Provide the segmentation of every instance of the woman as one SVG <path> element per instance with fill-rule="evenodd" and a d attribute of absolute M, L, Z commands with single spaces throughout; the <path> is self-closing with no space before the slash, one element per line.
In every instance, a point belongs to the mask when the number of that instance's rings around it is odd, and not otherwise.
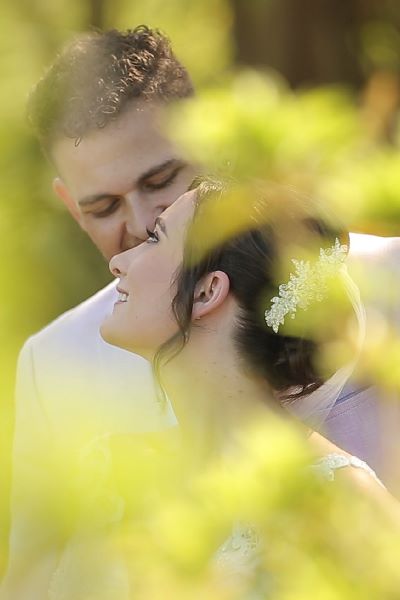
<path fill-rule="evenodd" d="M 272 411 L 288 419 L 286 407 L 301 415 L 301 404 L 331 406 L 352 368 L 362 336 L 363 323 L 356 292 L 343 266 L 347 250 L 347 238 L 318 214 L 317 207 L 280 188 L 261 190 L 246 186 L 224 190 L 220 184 L 203 180 L 198 187 L 183 195 L 157 221 L 146 242 L 113 258 L 110 263 L 111 272 L 119 279 L 119 298 L 112 313 L 101 326 L 101 334 L 107 342 L 137 353 L 152 362 L 161 397 L 170 397 L 184 437 L 196 446 L 196 457 L 223 451 L 246 421 L 265 417 Z M 338 451 L 333 445 L 315 435 L 312 441 L 326 454 Z M 367 466 L 353 459 L 353 477 L 364 478 Z M 349 466 L 351 459 L 342 451 L 339 466 Z M 338 317 L 345 335 L 337 335 Z M 369 471 L 368 477 L 373 488 L 377 485 Z M 338 349 L 340 358 L 335 357 L 331 349 Z"/>
<path fill-rule="evenodd" d="M 356 292 L 343 267 L 347 238 L 321 218 L 318 211 L 293 194 L 277 189 L 257 190 L 253 187 L 227 189 L 207 179 L 181 197 L 159 217 L 146 242 L 111 259 L 111 271 L 119 280 L 119 296 L 112 313 L 104 322 L 100 331 L 106 341 L 141 355 L 152 362 L 161 400 L 170 399 L 179 422 L 185 454 L 190 460 L 190 472 L 201 473 L 203 466 L 223 457 L 240 464 L 242 432 L 255 423 L 281 423 L 293 419 L 287 409 L 300 414 L 302 403 L 328 407 L 351 370 L 362 336 L 362 319 Z M 146 571 L 159 577 L 158 564 L 151 571 L 145 557 L 143 570 L 140 562 L 148 537 L 157 532 L 158 518 L 142 534 L 142 511 L 133 488 L 134 512 L 140 516 L 132 525 L 139 530 L 139 552 L 127 535 L 128 555 L 132 554 L 132 570 L 115 551 L 115 543 L 108 547 L 109 536 L 120 543 L 119 524 L 127 515 L 118 495 L 105 489 L 97 493 L 97 481 L 93 502 L 83 516 L 84 526 L 68 544 L 53 579 L 49 597 L 53 600 L 93 597 L 119 600 L 135 598 L 138 589 L 145 589 L 144 597 L 159 597 L 161 585 L 146 581 Z M 259 559 L 262 545 L 254 528 L 233 519 L 233 532 L 220 547 L 211 544 L 211 560 L 223 574 L 221 591 L 210 597 L 251 597 L 237 590 L 258 590 L 251 598 L 265 598 L 270 581 Z M 315 457 L 314 469 L 326 479 L 333 479 L 337 469 L 344 467 L 343 476 L 375 498 L 397 520 L 397 508 L 367 465 L 299 425 L 302 437 L 308 441 Z M 124 475 L 129 478 L 127 496 L 132 498 L 131 479 L 137 476 L 137 466 L 145 457 L 129 459 L 124 447 Z M 291 470 L 302 482 L 304 462 L 300 459 Z M 142 502 L 152 513 L 153 484 Z M 170 473 L 162 468 L 157 470 L 156 485 Z M 337 336 L 336 319 L 341 318 L 344 334 Z M 209 597 L 208 579 L 204 595 L 196 589 L 194 597 Z M 158 550 L 162 541 L 146 553 L 155 562 L 154 550 Z M 340 348 L 340 360 L 332 357 L 332 348 Z M 233 595 L 224 587 L 227 571 Z M 312 521 L 315 508 L 312 502 L 309 509 Z M 87 526 L 98 517 L 100 525 Z M 179 528 L 179 513 L 172 525 Z M 110 507 L 103 516 L 103 505 Z M 350 346 L 350 354 L 341 352 Z"/>

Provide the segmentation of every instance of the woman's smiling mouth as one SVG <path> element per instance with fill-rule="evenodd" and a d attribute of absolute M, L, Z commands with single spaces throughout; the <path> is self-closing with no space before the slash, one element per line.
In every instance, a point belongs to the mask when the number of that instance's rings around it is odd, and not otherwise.
<path fill-rule="evenodd" d="M 129 294 L 126 292 L 117 287 L 118 294 L 117 303 L 123 303 L 128 301 Z"/>

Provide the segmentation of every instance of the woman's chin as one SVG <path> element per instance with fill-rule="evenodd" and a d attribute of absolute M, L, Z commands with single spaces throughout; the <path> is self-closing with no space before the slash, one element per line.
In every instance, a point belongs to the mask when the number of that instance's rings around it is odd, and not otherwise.
<path fill-rule="evenodd" d="M 107 317 L 101 325 L 99 331 L 103 340 L 107 343 L 138 355 L 150 362 L 155 353 L 138 345 L 140 344 L 135 344 L 135 340 L 130 339 L 128 340 L 126 335 L 126 331 L 121 332 L 113 325 L 111 317 Z"/>
<path fill-rule="evenodd" d="M 107 317 L 103 322 L 100 327 L 99 331 L 101 336 L 104 341 L 112 345 L 119 347 L 124 348 L 123 340 L 116 330 L 109 321 L 110 321 L 110 317 Z"/>

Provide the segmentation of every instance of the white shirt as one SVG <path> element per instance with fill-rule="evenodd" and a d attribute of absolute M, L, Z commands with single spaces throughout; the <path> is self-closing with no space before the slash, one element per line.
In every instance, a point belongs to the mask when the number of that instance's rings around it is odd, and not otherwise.
<path fill-rule="evenodd" d="M 139 356 L 107 344 L 99 335 L 99 328 L 106 315 L 111 313 L 117 294 L 114 282 L 80 305 L 65 313 L 26 342 L 20 354 L 17 373 L 15 430 L 13 454 L 13 473 L 11 507 L 11 528 L 9 564 L 0 595 L 1 599 L 42 600 L 48 574 L 53 570 L 57 560 L 55 549 L 68 533 L 64 516 L 45 502 L 56 494 L 68 501 L 68 479 L 72 477 L 75 460 L 82 448 L 93 439 L 104 434 L 124 434 L 154 431 L 177 425 L 171 408 L 161 409 L 157 399 L 149 363 Z M 44 588 L 37 581 L 43 579 Z"/>

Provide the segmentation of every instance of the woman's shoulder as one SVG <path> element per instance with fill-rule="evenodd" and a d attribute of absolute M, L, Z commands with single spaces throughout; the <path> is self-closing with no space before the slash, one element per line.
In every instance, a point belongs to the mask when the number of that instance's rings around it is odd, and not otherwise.
<path fill-rule="evenodd" d="M 359 483 L 364 480 L 369 481 L 374 488 L 377 485 L 384 488 L 384 486 L 377 476 L 373 469 L 363 460 L 358 457 L 352 455 L 337 446 L 317 432 L 313 432 L 309 438 L 310 443 L 316 459 L 310 468 L 329 481 L 335 481 L 336 471 L 346 469 L 346 477 L 352 479 Z"/>
<path fill-rule="evenodd" d="M 334 452 L 321 457 L 311 465 L 311 469 L 317 474 L 327 481 L 334 481 L 337 470 L 349 467 L 350 468 L 359 469 L 373 479 L 380 486 L 384 487 L 383 483 L 380 481 L 375 472 L 365 461 L 355 456 L 340 452 Z"/>

